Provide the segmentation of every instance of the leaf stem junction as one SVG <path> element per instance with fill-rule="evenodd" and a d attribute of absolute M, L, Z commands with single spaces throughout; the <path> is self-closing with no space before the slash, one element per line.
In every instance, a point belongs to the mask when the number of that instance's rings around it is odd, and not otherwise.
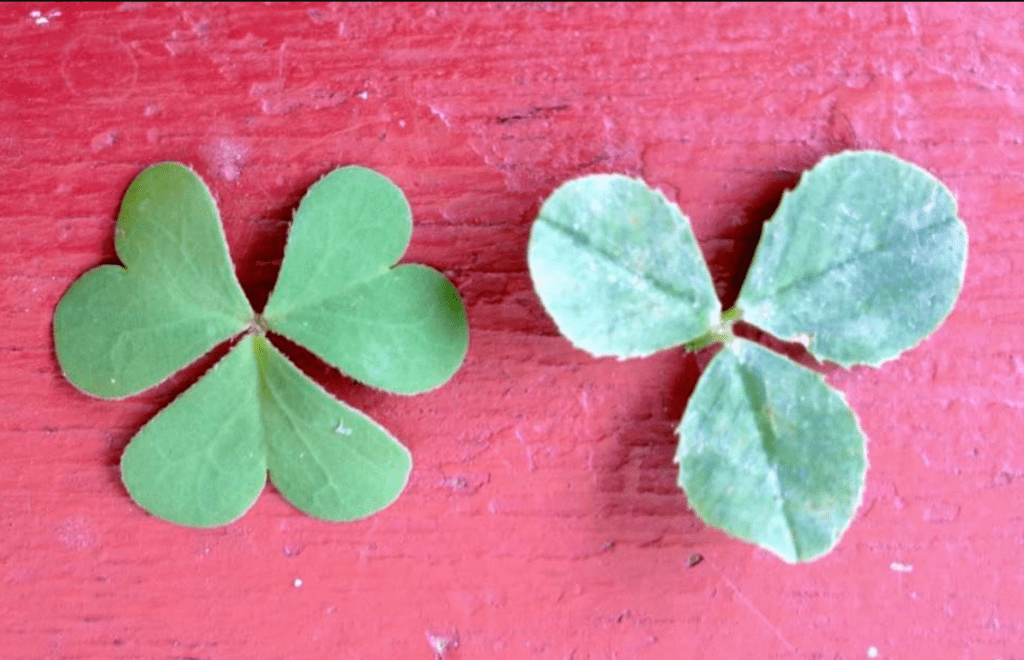
<path fill-rule="evenodd" d="M 686 349 L 694 352 L 714 344 L 727 342 L 735 336 L 732 330 L 733 325 L 741 319 L 741 312 L 738 307 L 734 307 L 722 313 L 719 323 L 700 336 L 684 345 Z"/>
<path fill-rule="evenodd" d="M 261 336 L 265 336 L 269 329 L 266 319 L 264 318 L 262 314 L 254 314 L 250 321 L 246 330 L 246 334 L 256 334 Z"/>

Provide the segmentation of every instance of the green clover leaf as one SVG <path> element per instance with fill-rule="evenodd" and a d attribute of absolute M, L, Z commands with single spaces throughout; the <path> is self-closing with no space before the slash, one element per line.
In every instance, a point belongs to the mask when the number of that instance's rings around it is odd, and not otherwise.
<path fill-rule="evenodd" d="M 833 549 L 849 525 L 862 497 L 867 466 L 866 439 L 845 399 L 814 372 L 732 333 L 733 323 L 743 320 L 779 337 L 804 344 L 815 357 L 840 363 L 877 365 L 920 343 L 948 317 L 963 285 L 967 252 L 966 231 L 951 193 L 928 172 L 885 153 L 856 150 L 826 158 L 803 176 L 766 225 L 736 306 L 722 313 L 708 272 L 684 214 L 642 182 L 619 175 L 590 175 L 564 184 L 543 203 L 532 231 L 528 251 L 529 268 L 539 297 L 561 331 L 575 345 L 596 355 L 637 356 L 678 344 L 694 350 L 713 344 L 723 344 L 700 378 L 678 428 L 679 483 L 697 514 L 708 523 L 767 549 L 788 562 L 812 561 Z"/>
<path fill-rule="evenodd" d="M 412 395 L 446 383 L 462 363 L 469 343 L 465 311 L 456 289 L 443 275 L 422 265 L 393 265 L 404 253 L 412 231 L 409 207 L 401 191 L 384 176 L 356 166 L 336 169 L 309 189 L 294 217 L 279 278 L 263 316 L 254 313 L 234 274 L 214 200 L 202 180 L 182 164 L 162 163 L 143 170 L 126 191 L 117 223 L 115 247 L 124 266 L 99 266 L 73 282 L 54 313 L 54 338 L 58 360 L 68 380 L 85 393 L 107 398 L 125 397 L 156 385 L 219 343 L 245 333 L 222 360 L 139 431 L 126 448 L 121 463 L 123 482 L 134 500 L 157 517 L 186 526 L 207 527 L 225 524 L 243 515 L 258 498 L 268 477 L 286 499 L 309 515 L 329 521 L 357 520 L 390 505 L 404 489 L 411 467 L 410 453 L 388 432 L 359 411 L 333 398 L 295 367 L 266 337 L 267 330 L 292 339 L 358 380 L 390 392 Z"/>

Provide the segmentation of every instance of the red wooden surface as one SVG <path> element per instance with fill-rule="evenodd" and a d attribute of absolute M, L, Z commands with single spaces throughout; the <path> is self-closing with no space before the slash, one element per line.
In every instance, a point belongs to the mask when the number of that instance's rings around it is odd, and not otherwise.
<path fill-rule="evenodd" d="M 0 7 L 0 246 L 0 658 L 552 658 L 1024 658 L 1024 448 L 1024 357 L 1020 348 L 1024 262 L 1024 10 L 1015 5 L 495 6 L 66 5 L 32 3 Z M 689 213 L 726 304 L 735 297 L 763 222 L 785 188 L 823 155 L 851 147 L 886 149 L 929 169 L 954 190 L 971 235 L 966 287 L 950 320 L 923 346 L 881 369 L 829 370 L 872 438 L 866 499 L 837 551 L 814 564 L 792 567 L 700 523 L 675 485 L 673 431 L 706 358 L 672 351 L 629 363 L 591 359 L 560 338 L 533 293 L 525 265 L 525 239 L 539 203 L 561 181 L 587 172 L 614 171 L 644 176 Z M 256 304 L 262 306 L 278 267 L 290 211 L 308 185 L 337 164 L 360 163 L 382 170 L 407 192 L 417 222 L 408 259 L 444 269 L 465 296 L 472 332 L 469 359 L 448 387 L 409 399 L 368 391 L 293 349 L 302 367 L 337 395 L 363 408 L 406 442 L 416 459 L 410 487 L 392 509 L 361 523 L 333 526 L 303 517 L 270 489 L 239 523 L 211 531 L 183 530 L 151 518 L 131 502 L 118 479 L 118 456 L 132 434 L 211 362 L 153 391 L 118 403 L 78 394 L 59 374 L 49 329 L 54 305 L 72 280 L 93 265 L 113 261 L 113 220 L 126 185 L 143 167 L 163 159 L 189 162 L 209 182 L 218 200 L 241 281 Z"/>

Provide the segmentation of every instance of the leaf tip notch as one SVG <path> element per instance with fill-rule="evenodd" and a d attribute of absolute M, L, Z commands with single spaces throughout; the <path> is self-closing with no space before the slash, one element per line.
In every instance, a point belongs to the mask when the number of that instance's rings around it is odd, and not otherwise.
<path fill-rule="evenodd" d="M 53 316 L 54 347 L 62 372 L 75 387 L 91 395 L 116 399 L 132 395 L 159 384 L 218 344 L 242 332 L 253 312 L 236 278 L 215 202 L 204 182 L 192 170 L 179 163 L 167 162 L 148 167 L 130 183 L 122 202 L 115 229 L 115 249 L 123 265 L 101 265 L 90 270 L 74 281 L 59 301 Z"/>
<path fill-rule="evenodd" d="M 259 368 L 260 385 L 258 395 L 270 480 L 288 501 L 308 515 L 330 522 L 345 522 L 365 518 L 391 505 L 405 489 L 412 467 L 412 458 L 409 450 L 381 426 L 363 413 L 335 398 L 301 372 L 263 336 L 254 338 L 253 348 Z"/>
<path fill-rule="evenodd" d="M 257 396 L 258 369 L 253 350 L 254 335 L 246 335 L 218 362 L 197 381 L 142 427 L 123 452 L 120 465 L 122 481 L 134 501 L 154 516 L 182 526 L 204 528 L 225 525 L 239 518 L 254 505 L 266 482 L 267 462 Z"/>
<path fill-rule="evenodd" d="M 263 313 L 271 323 L 278 318 L 290 314 L 293 310 L 315 304 L 339 290 L 383 274 L 401 258 L 410 243 L 412 231 L 411 207 L 403 191 L 383 174 L 362 166 L 348 165 L 336 168 L 319 179 L 306 191 L 294 212 L 285 247 L 285 254 L 276 283 L 269 297 Z"/>
<path fill-rule="evenodd" d="M 347 375 L 364 384 L 396 394 L 416 394 L 435 389 L 449 380 L 462 364 L 468 350 L 469 331 L 466 310 L 457 289 L 440 271 L 419 264 L 396 264 L 407 248 L 412 232 L 411 209 L 402 191 L 385 176 L 361 166 L 340 167 L 313 185 L 300 204 L 289 234 L 280 275 L 263 314 L 269 330 L 296 342 Z"/>

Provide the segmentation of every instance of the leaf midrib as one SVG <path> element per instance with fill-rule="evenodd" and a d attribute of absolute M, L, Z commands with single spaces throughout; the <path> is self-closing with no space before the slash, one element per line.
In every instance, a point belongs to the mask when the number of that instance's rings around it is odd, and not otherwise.
<path fill-rule="evenodd" d="M 283 414 L 287 422 L 301 442 L 303 446 L 323 475 L 326 486 L 339 493 L 343 491 L 330 472 L 326 469 L 317 452 L 313 451 L 304 431 L 300 421 L 290 410 L 276 390 L 262 362 L 257 360 L 261 380 L 277 407 Z M 359 452 L 347 450 L 347 453 L 374 470 L 379 469 L 370 460 Z M 271 442 L 264 423 L 263 444 L 268 457 L 272 455 Z M 320 386 L 310 379 L 304 373 L 298 372 L 300 377 L 306 379 L 318 390 Z M 264 340 L 268 345 L 264 350 L 269 356 L 274 349 L 265 338 Z M 275 355 L 269 359 L 288 361 L 284 356 Z M 273 471 L 268 462 L 268 470 L 273 480 Z"/>
<path fill-rule="evenodd" d="M 220 270 L 224 267 L 229 275 L 227 283 L 216 277 L 216 285 L 210 283 L 208 275 L 198 268 L 190 250 L 186 249 L 184 242 L 178 239 L 164 226 L 154 222 L 148 223 L 154 231 L 162 234 L 174 245 L 183 262 L 187 264 L 191 277 L 180 278 L 182 274 L 173 270 L 173 264 L 164 259 L 155 260 L 161 274 L 161 282 L 166 293 L 177 300 L 208 309 L 207 305 L 202 305 L 202 299 L 189 294 L 182 295 L 182 291 L 192 291 L 199 288 L 213 295 L 209 297 L 220 303 L 221 309 L 215 310 L 234 319 L 233 312 L 241 311 L 246 314 L 252 315 L 251 306 L 238 281 L 233 261 L 231 260 L 222 226 L 218 217 L 217 225 L 220 229 L 218 247 L 223 248 L 223 253 L 216 255 L 221 262 L 214 270 Z M 235 301 L 221 286 L 225 284 L 234 287 L 246 304 L 247 310 L 224 311 L 231 309 Z M 189 286 L 181 286 L 181 279 L 186 279 Z M 129 266 L 125 264 L 124 268 L 130 272 Z M 169 286 L 172 282 L 175 286 L 173 290 Z"/>
<path fill-rule="evenodd" d="M 649 271 L 638 271 L 629 267 L 603 246 L 589 241 L 586 235 L 542 216 L 537 221 L 569 238 L 582 248 L 589 248 L 592 253 L 602 258 L 610 265 L 619 270 L 638 277 L 658 291 L 689 306 L 693 306 L 700 300 L 698 295 L 679 290 L 674 284 L 653 276 Z"/>
<path fill-rule="evenodd" d="M 770 444 L 778 445 L 779 437 L 763 409 L 765 404 L 758 401 L 758 389 L 763 393 L 766 402 L 768 398 L 768 392 L 767 383 L 756 370 L 748 368 L 742 359 L 738 359 L 739 369 L 743 391 L 754 417 L 758 429 L 761 448 L 767 466 L 773 476 L 780 504 L 779 509 L 783 517 L 789 538 L 794 554 L 794 559 L 800 559 L 800 548 L 794 529 L 792 516 L 788 509 L 788 502 L 786 498 L 782 481 L 779 475 L 777 463 L 773 458 L 769 448 Z"/>
<path fill-rule="evenodd" d="M 948 218 L 938 222 L 932 223 L 902 234 L 894 241 L 888 242 L 883 245 L 866 250 L 855 252 L 843 260 L 829 264 L 823 269 L 815 272 L 802 275 L 778 287 L 762 290 L 762 299 L 779 296 L 798 286 L 820 279 L 828 272 L 843 268 L 869 255 L 882 254 L 899 248 L 910 239 L 917 236 L 930 237 L 940 230 L 951 226 L 955 227 L 957 222 L 956 218 Z M 738 301 L 743 301 L 745 297 L 742 290 Z"/>

